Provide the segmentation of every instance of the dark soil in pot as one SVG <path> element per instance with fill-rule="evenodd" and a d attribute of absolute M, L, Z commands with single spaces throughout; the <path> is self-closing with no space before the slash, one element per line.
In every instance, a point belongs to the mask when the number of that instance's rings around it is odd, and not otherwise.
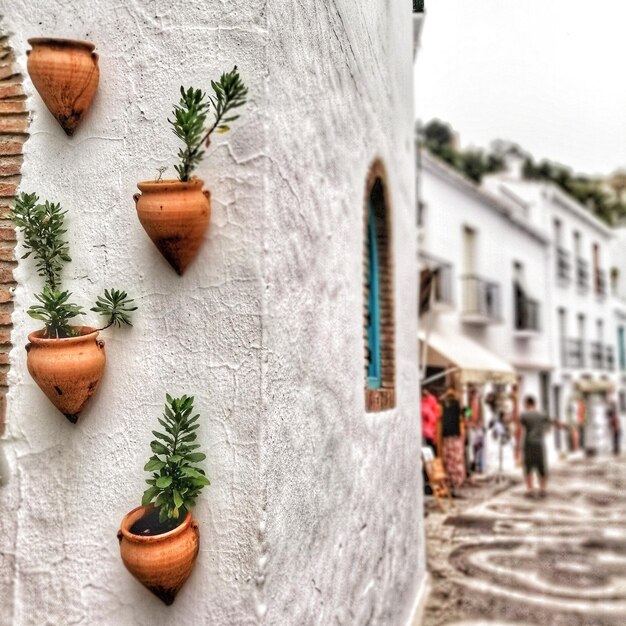
<path fill-rule="evenodd" d="M 186 515 L 181 515 L 178 520 L 171 519 L 167 520 L 163 523 L 159 522 L 159 511 L 154 509 L 136 521 L 130 529 L 130 533 L 141 536 L 153 536 L 163 534 L 173 530 L 184 521 Z"/>

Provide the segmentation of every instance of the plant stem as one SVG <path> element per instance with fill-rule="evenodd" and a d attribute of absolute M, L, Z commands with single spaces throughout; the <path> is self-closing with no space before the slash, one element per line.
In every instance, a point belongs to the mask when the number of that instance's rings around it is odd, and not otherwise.
<path fill-rule="evenodd" d="M 208 147 L 210 144 L 210 136 L 218 126 L 226 111 L 222 111 L 216 118 L 214 122 L 193 150 L 189 151 L 188 149 L 184 179 L 181 179 L 181 182 L 185 182 L 189 180 L 189 165 L 203 146 Z"/>
<path fill-rule="evenodd" d="M 98 332 L 103 331 L 107 329 L 114 323 L 112 318 L 107 325 L 103 327 L 96 329 Z"/>

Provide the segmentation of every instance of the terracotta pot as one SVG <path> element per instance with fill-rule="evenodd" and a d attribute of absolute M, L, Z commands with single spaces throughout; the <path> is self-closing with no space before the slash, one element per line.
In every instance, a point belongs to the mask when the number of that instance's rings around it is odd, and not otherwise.
<path fill-rule="evenodd" d="M 90 106 L 95 94 L 99 80 L 98 54 L 94 52 L 95 45 L 89 42 L 65 39 L 45 38 L 34 38 L 27 41 L 33 48 L 27 52 L 28 57 L 27 68 L 32 81 L 47 107 L 58 121 L 66 133 L 71 136 Z"/>
<path fill-rule="evenodd" d="M 155 245 L 178 274 L 182 275 L 197 253 L 201 245 L 210 220 L 210 192 L 202 190 L 204 182 L 196 177 L 187 182 L 181 182 L 177 180 L 147 181 L 138 183 L 138 187 L 142 193 L 134 195 L 138 217 L 143 227 Z"/>
<path fill-rule="evenodd" d="M 156 535 L 146 536 L 134 534 L 130 531 L 134 523 L 153 510 L 153 506 L 145 507 L 141 506 L 128 513 L 123 519 L 117 535 L 120 545 L 120 552 L 123 563 L 133 576 L 167 605 L 172 605 L 177 594 L 191 574 L 199 551 L 199 529 L 197 521 L 193 520 L 189 511 L 183 522 L 171 531 Z"/>
<path fill-rule="evenodd" d="M 79 336 L 59 339 L 43 338 L 44 330 L 34 332 L 28 335 L 29 342 L 26 346 L 28 370 L 37 384 L 50 400 L 72 423 L 76 423 L 80 414 L 97 388 L 105 367 L 105 360 L 104 340 L 97 340 L 98 330 L 88 327 L 73 327 L 83 333 Z"/>

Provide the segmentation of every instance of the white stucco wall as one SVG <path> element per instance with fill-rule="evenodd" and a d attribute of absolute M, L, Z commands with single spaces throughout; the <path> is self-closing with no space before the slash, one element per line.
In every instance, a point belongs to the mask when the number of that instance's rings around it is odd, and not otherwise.
<path fill-rule="evenodd" d="M 160 3 L 129 2 L 118 5 L 61 0 L 16 0 L 1 7 L 23 65 L 28 36 L 57 36 L 92 40 L 100 56 L 101 81 L 92 109 L 72 139 L 67 138 L 27 80 L 33 118 L 21 188 L 61 202 L 67 210 L 72 261 L 64 280 L 80 303 L 87 305 L 108 285 L 128 289 L 139 305 L 134 328 L 106 333 L 108 365 L 97 396 L 74 427 L 50 405 L 26 372 L 25 335 L 37 325 L 24 313 L 40 283 L 28 262 L 18 266 L 5 449 L 11 472 L 10 484 L 2 488 L 3 514 L 0 518 L 0 623 L 16 625 L 54 623 L 137 625 L 180 624 L 247 624 L 406 623 L 424 574 L 418 444 L 416 325 L 417 280 L 413 237 L 412 106 L 410 8 L 375 0 L 357 5 L 344 0 L 308 7 L 296 2 Z M 144 465 L 165 392 L 194 394 L 203 418 L 199 438 L 209 457 L 205 465 L 214 485 L 204 491 L 193 513 L 201 523 L 201 548 L 195 571 L 170 609 L 142 588 L 122 566 L 115 534 L 122 516 L 139 502 L 144 484 Z M 212 192 L 213 214 L 207 241 L 182 279 L 170 269 L 139 225 L 132 199 L 137 181 L 152 177 L 160 165 L 173 165 L 178 144 L 166 121 L 181 84 L 210 88 L 209 80 L 237 63 L 250 90 L 250 101 L 232 134 L 215 141 L 198 172 Z M 363 392 L 362 294 L 363 194 L 368 166 L 377 155 L 386 160 L 392 202 L 395 274 L 397 410 L 365 415 Z"/>
<path fill-rule="evenodd" d="M 286 3 L 268 11 L 268 29 L 289 34 L 270 42 L 268 91 L 284 88 L 285 97 L 271 99 L 268 116 L 277 131 L 269 144 L 269 177 L 265 269 L 267 292 L 264 330 L 268 347 L 263 396 L 269 400 L 263 452 L 263 471 L 269 474 L 266 508 L 268 541 L 273 547 L 267 588 L 268 620 L 275 624 L 403 624 L 422 577 L 421 512 L 417 391 L 417 282 L 414 228 L 413 115 L 409 90 L 412 83 L 409 47 L 412 35 L 409 3 L 340 1 L 325 3 Z M 397 410 L 365 415 L 363 384 L 362 252 L 363 248 L 365 177 L 374 157 L 381 157 L 386 165 L 391 199 L 395 293 Z M 291 208 L 279 212 L 273 205 Z M 317 52 L 302 56 L 302 49 Z M 336 63 L 345 54 L 346 64 Z M 294 67 L 287 75 L 281 68 Z"/>

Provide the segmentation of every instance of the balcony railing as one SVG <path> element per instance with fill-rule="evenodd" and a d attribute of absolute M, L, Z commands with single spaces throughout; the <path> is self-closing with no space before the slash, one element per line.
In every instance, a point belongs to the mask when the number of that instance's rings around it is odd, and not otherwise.
<path fill-rule="evenodd" d="M 413 13 L 420 13 L 424 12 L 424 0 L 413 0 Z"/>
<path fill-rule="evenodd" d="M 569 252 L 560 247 L 556 249 L 557 257 L 556 255 L 557 263 L 557 275 L 558 279 L 564 282 L 569 282 L 571 275 L 571 264 Z"/>
<path fill-rule="evenodd" d="M 604 368 L 611 371 L 615 369 L 615 355 L 613 346 L 607 345 L 605 347 L 604 364 Z"/>
<path fill-rule="evenodd" d="M 475 275 L 467 275 L 462 277 L 463 285 L 463 317 L 465 322 L 484 324 L 497 322 L 501 320 L 500 284 L 483 279 Z"/>
<path fill-rule="evenodd" d="M 568 339 L 563 339 L 562 350 L 562 361 L 564 366 L 568 368 L 583 368 L 585 365 L 584 344 L 582 340 L 578 339 Z"/>
<path fill-rule="evenodd" d="M 595 341 L 590 343 L 590 364 L 591 368 L 596 369 L 602 369 L 604 365 L 604 345 L 600 342 Z"/>
<path fill-rule="evenodd" d="M 525 331 L 538 332 L 540 329 L 540 305 L 538 301 L 524 296 L 517 296 L 515 299 L 515 331 Z"/>
<path fill-rule="evenodd" d="M 579 289 L 586 291 L 589 287 L 589 265 L 587 261 L 578 257 L 576 260 L 577 274 L 577 285 Z"/>
<path fill-rule="evenodd" d="M 606 271 L 596 267 L 595 274 L 595 283 L 594 285 L 596 294 L 601 297 L 606 297 L 607 293 L 607 275 Z"/>

